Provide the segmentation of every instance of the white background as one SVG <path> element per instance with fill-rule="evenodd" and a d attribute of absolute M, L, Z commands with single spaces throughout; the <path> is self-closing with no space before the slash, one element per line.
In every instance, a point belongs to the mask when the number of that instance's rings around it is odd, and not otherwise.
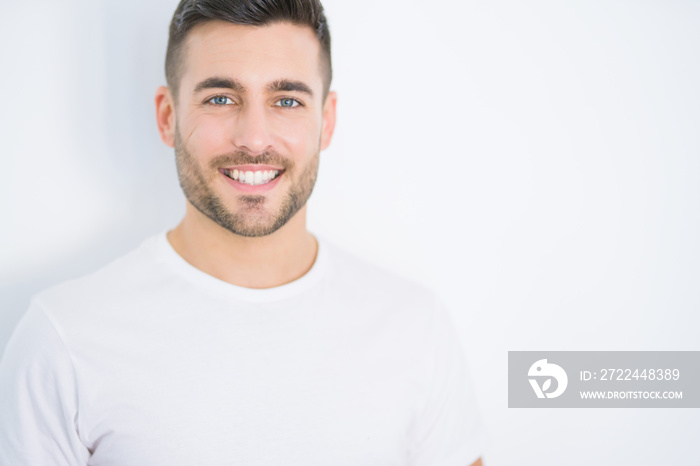
<path fill-rule="evenodd" d="M 319 180 L 309 205 L 309 229 L 366 258 L 437 289 L 448 302 L 471 367 L 491 442 L 485 456 L 488 465 L 616 465 L 699 464 L 700 411 L 696 409 L 507 409 L 507 350 L 700 350 L 700 3 L 689 1 L 492 1 L 325 0 L 332 35 L 339 117 L 333 146 L 322 154 Z M 42 288 L 89 272 L 138 245 L 147 235 L 175 226 L 185 210 L 177 180 L 172 150 L 160 143 L 154 119 L 153 91 L 161 82 L 168 26 L 176 0 L 45 1 L 15 2 L 0 0 L 0 151 L 3 169 L 0 181 L 0 349 L 27 306 L 29 296 Z"/>

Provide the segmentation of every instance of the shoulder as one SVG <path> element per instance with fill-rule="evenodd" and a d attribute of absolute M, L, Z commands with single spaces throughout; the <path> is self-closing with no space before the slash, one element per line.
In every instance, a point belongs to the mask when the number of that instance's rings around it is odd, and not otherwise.
<path fill-rule="evenodd" d="M 33 296 L 32 301 L 42 308 L 50 320 L 54 321 L 72 317 L 79 318 L 90 312 L 97 312 L 102 308 L 136 294 L 139 290 L 152 285 L 162 274 L 158 274 L 158 269 L 162 267 L 157 258 L 156 250 L 157 234 L 143 241 L 138 247 L 91 273 L 82 277 L 66 281 L 46 289 Z"/>
<path fill-rule="evenodd" d="M 408 312 L 412 309 L 420 310 L 421 314 L 432 314 L 435 309 L 440 306 L 440 300 L 437 294 L 429 287 L 419 282 L 388 269 L 332 243 L 325 241 L 331 257 L 333 279 L 337 285 L 336 289 L 346 294 L 348 298 L 354 297 L 365 300 L 370 300 L 375 303 L 385 303 Z"/>

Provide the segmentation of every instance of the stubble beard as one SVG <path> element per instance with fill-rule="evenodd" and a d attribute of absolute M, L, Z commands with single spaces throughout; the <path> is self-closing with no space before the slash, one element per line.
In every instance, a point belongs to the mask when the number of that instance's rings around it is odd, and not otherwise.
<path fill-rule="evenodd" d="M 248 195 L 240 194 L 236 196 L 236 210 L 231 210 L 211 186 L 217 176 L 224 176 L 217 169 L 226 166 L 261 163 L 283 167 L 288 178 L 295 175 L 297 168 L 295 163 L 276 154 L 267 152 L 258 156 L 252 156 L 244 152 L 214 157 L 209 163 L 208 172 L 204 172 L 196 159 L 183 144 L 178 130 L 176 131 L 174 143 L 177 169 L 180 185 L 188 201 L 199 211 L 220 226 L 234 234 L 246 237 L 260 237 L 274 233 L 287 223 L 307 202 L 315 185 L 319 164 L 320 146 L 303 169 L 300 175 L 293 181 L 276 212 L 270 212 L 269 199 L 263 194 Z"/>

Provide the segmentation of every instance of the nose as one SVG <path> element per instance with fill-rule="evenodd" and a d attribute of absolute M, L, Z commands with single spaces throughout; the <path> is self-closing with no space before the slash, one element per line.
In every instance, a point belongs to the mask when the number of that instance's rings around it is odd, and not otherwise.
<path fill-rule="evenodd" d="M 238 149 L 246 151 L 254 155 L 261 154 L 272 148 L 272 134 L 270 126 L 270 122 L 267 117 L 266 110 L 263 106 L 249 105 L 241 109 L 235 120 L 232 135 L 233 142 Z"/>

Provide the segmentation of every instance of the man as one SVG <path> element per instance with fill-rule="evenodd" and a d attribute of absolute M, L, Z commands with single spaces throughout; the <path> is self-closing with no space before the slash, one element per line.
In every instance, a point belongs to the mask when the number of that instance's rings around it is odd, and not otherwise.
<path fill-rule="evenodd" d="M 140 247 L 91 275 L 38 293 L 15 331 L 0 366 L 0 465 L 233 465 L 479 465 L 482 445 L 481 429 L 458 340 L 445 309 L 432 292 L 361 261 L 306 230 L 306 204 L 315 183 L 320 151 L 329 146 L 335 125 L 336 93 L 329 91 L 331 79 L 330 36 L 321 4 L 316 0 L 182 0 L 173 17 L 166 59 L 167 86 L 156 90 L 157 122 L 163 142 L 174 148 L 180 182 L 187 199 L 186 214 L 178 227 L 148 239 Z"/>

